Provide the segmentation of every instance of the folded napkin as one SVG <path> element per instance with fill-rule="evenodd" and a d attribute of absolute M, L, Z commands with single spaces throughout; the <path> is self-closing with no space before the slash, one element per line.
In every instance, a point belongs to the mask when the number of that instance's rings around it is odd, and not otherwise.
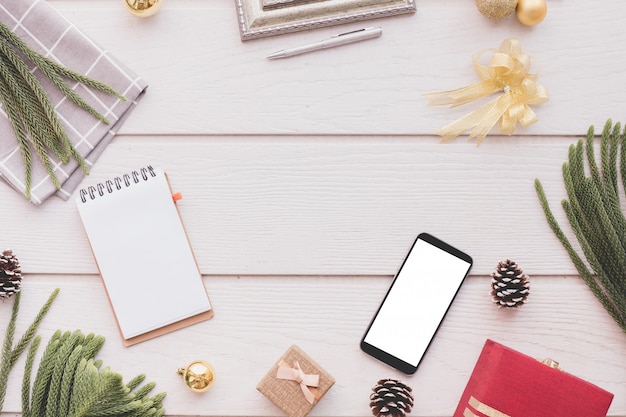
<path fill-rule="evenodd" d="M 39 71 L 34 71 L 55 108 L 70 140 L 89 166 L 92 166 L 124 122 L 148 86 L 146 82 L 90 39 L 44 0 L 1 0 L 0 5 L 0 20 L 33 49 L 75 71 L 109 85 L 125 97 L 126 101 L 82 85 L 73 81 L 68 81 L 68 85 L 72 88 L 88 103 L 109 120 L 109 124 L 103 123 L 70 101 Z M 85 176 L 75 159 L 63 164 L 51 153 L 55 173 L 62 185 L 60 191 L 55 187 L 49 175 L 34 152 L 33 155 L 31 202 L 37 206 L 54 194 L 67 200 Z M 20 193 L 25 194 L 25 168 L 15 134 L 3 108 L 0 108 L 0 176 Z"/>

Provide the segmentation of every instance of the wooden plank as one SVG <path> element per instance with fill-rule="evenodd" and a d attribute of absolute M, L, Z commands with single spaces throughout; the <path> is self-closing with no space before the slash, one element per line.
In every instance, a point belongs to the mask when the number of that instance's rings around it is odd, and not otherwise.
<path fill-rule="evenodd" d="M 119 136 L 112 142 L 83 184 L 91 185 L 152 162 L 168 171 L 173 187 L 185 195 L 179 206 L 203 274 L 295 275 L 393 275 L 418 232 L 427 231 L 470 253 L 475 259 L 474 274 L 488 275 L 501 259 L 514 258 L 530 275 L 576 273 L 574 266 L 548 226 L 534 190 L 534 178 L 541 178 L 558 220 L 570 231 L 559 201 L 566 195 L 561 177 L 561 166 L 572 138 L 493 137 L 477 148 L 473 143 L 462 140 L 451 144 L 440 144 L 434 137 L 308 137 L 292 138 L 254 137 L 139 137 Z M 32 207 L 7 186 L 0 187 L 0 215 L 3 219 L 3 239 L 22 260 L 25 271 L 33 273 L 97 273 L 96 267 L 73 200 L 67 202 L 54 198 L 39 207 Z"/>
<path fill-rule="evenodd" d="M 61 292 L 39 331 L 45 344 L 54 331 L 80 329 L 105 336 L 107 340 L 98 358 L 128 379 L 142 372 L 158 384 L 156 390 L 168 392 L 166 407 L 170 415 L 275 416 L 281 413 L 254 389 L 256 384 L 285 349 L 295 342 L 337 378 L 337 383 L 313 411 L 311 416 L 367 416 L 369 390 L 380 377 L 397 377 L 411 385 L 417 394 L 413 417 L 451 415 L 486 338 L 491 338 L 534 357 L 555 359 L 567 371 L 615 393 L 609 416 L 626 415 L 626 397 L 623 388 L 626 354 L 622 348 L 626 337 L 577 277 L 538 277 L 532 281 L 532 291 L 527 304 L 516 311 L 500 310 L 490 302 L 488 278 L 472 276 L 466 281 L 417 373 L 409 377 L 396 372 L 359 351 L 358 342 L 390 282 L 390 277 L 297 277 L 205 277 L 205 283 L 217 311 L 214 319 L 130 348 L 122 346 L 98 276 L 30 276 L 25 279 L 17 333 L 21 334 L 54 287 L 61 287 Z M 216 384 L 207 394 L 200 395 L 187 391 L 175 372 L 178 367 L 198 358 L 210 361 L 216 369 Z M 23 358 L 11 374 L 4 412 L 18 412 Z M 8 318 L 12 303 L 4 302 L 0 307 Z M 172 302 L 181 302 L 173 292 Z"/>
<path fill-rule="evenodd" d="M 472 54 L 485 49 L 498 48 L 504 38 L 517 37 L 522 41 L 523 50 L 538 61 L 539 83 L 547 86 L 551 97 L 549 102 L 536 108 L 539 123 L 518 131 L 522 134 L 543 135 L 549 134 L 578 135 L 584 133 L 590 124 L 602 124 L 609 117 L 618 117 L 626 101 L 620 89 L 626 73 L 626 56 L 615 46 L 626 43 L 626 32 L 619 30 L 626 3 L 619 0 L 605 1 L 600 8 L 592 1 L 550 1 L 548 16 L 540 25 L 530 28 L 522 25 L 513 17 L 497 23 L 490 22 L 478 12 L 473 2 L 428 0 L 419 1 L 417 14 L 381 19 L 371 23 L 382 26 L 385 34 L 379 39 L 284 60 L 270 61 L 264 57 L 277 50 L 317 40 L 368 24 L 357 23 L 247 42 L 240 42 L 233 0 L 166 1 L 161 12 L 149 19 L 139 19 L 127 13 L 118 0 L 80 2 L 73 0 L 50 0 L 52 4 L 99 43 L 144 77 L 151 84 L 145 98 L 134 115 L 123 127 L 123 133 L 258 134 L 429 134 L 479 106 L 472 104 L 453 109 L 428 107 L 422 94 L 461 87 L 479 81 L 471 66 Z"/>

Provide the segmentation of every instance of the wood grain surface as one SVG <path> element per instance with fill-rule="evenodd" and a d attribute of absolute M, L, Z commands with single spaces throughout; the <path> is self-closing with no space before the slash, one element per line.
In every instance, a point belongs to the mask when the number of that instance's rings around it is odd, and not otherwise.
<path fill-rule="evenodd" d="M 240 42 L 233 0 L 166 0 L 158 15 L 142 20 L 127 13 L 121 0 L 48 0 L 51 5 L 148 81 L 147 94 L 82 184 L 90 185 L 149 163 L 167 170 L 173 188 L 183 194 L 179 207 L 215 310 L 214 319 L 127 349 L 123 347 L 74 203 L 54 198 L 37 208 L 6 186 L 0 187 L 1 242 L 20 258 L 25 277 L 18 333 L 24 330 L 54 287 L 62 290 L 40 331 L 45 343 L 56 329 L 80 329 L 107 337 L 99 358 L 129 379 L 142 372 L 168 394 L 165 403 L 168 416 L 281 416 L 280 411 L 254 389 L 259 380 L 288 346 L 296 343 L 335 377 L 337 383 L 313 410 L 311 417 L 367 417 L 369 390 L 382 377 L 398 377 L 413 387 L 417 397 L 413 417 L 451 417 L 486 337 L 535 357 L 556 359 L 566 371 L 615 393 L 609 417 L 626 417 L 626 336 L 591 294 L 547 224 L 534 190 L 534 179 L 541 179 L 558 221 L 573 239 L 559 201 L 566 196 L 560 170 L 570 147 L 593 125 L 600 130 L 608 118 L 626 123 L 626 57 L 623 53 L 626 36 L 622 22 L 626 4 L 621 1 L 548 0 L 548 16 L 538 27 L 524 27 L 512 17 L 496 23 L 482 17 L 471 0 L 420 0 L 418 13 L 244 42 Z M 415 236 L 425 230 L 471 254 L 476 262 L 417 373 L 408 378 L 361 353 L 357 344 Z M 539 122 L 508 137 L 494 132 L 479 146 L 463 136 L 443 145 L 432 132 L 478 107 L 473 103 L 453 109 L 428 107 L 422 94 L 461 87 L 478 81 L 471 64 L 474 52 L 497 47 L 507 37 L 517 37 L 538 66 L 538 82 L 548 88 L 551 101 L 535 108 Z M 513 258 L 531 278 L 529 303 L 516 311 L 498 310 L 489 299 L 489 277 L 499 260 Z M 380 25 L 384 32 L 381 38 L 282 60 L 265 60 L 269 53 L 368 25 Z M 187 391 L 175 370 L 196 358 L 212 362 L 217 374 L 215 386 L 202 396 Z M 23 357 L 11 374 L 3 416 L 19 416 Z M 0 303 L 0 337 L 9 317 L 12 301 Z M 172 291 L 172 302 L 184 302 L 184 298 Z"/>

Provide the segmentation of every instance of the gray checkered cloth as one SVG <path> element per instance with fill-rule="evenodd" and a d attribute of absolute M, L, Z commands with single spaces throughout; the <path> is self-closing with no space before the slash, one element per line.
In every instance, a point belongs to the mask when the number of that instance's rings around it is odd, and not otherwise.
<path fill-rule="evenodd" d="M 77 150 L 85 159 L 88 166 L 92 166 L 124 122 L 147 87 L 144 81 L 85 35 L 44 0 L 0 0 L 0 21 L 10 28 L 32 48 L 73 70 L 108 84 L 125 97 L 126 101 L 96 90 L 91 89 L 73 81 L 68 81 L 70 86 L 87 102 L 109 120 L 110 124 L 103 123 L 70 101 L 38 70 L 34 71 L 51 100 L 68 135 Z M 33 178 L 31 194 L 31 202 L 37 206 L 54 194 L 67 200 L 85 176 L 75 160 L 63 164 L 51 153 L 51 158 L 57 178 L 62 184 L 62 188 L 57 190 L 46 170 L 33 152 Z M 0 107 L 0 176 L 20 193 L 25 194 L 25 169 L 17 140 L 3 107 Z"/>

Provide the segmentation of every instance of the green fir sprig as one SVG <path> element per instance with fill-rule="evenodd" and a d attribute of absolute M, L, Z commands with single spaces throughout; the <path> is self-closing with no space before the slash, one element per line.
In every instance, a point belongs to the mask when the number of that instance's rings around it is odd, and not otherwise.
<path fill-rule="evenodd" d="M 61 189 L 61 184 L 56 176 L 49 152 L 53 153 L 62 163 L 66 163 L 73 157 L 86 174 L 90 172 L 83 158 L 70 141 L 61 123 L 52 103 L 38 79 L 30 71 L 28 63 L 33 64 L 71 101 L 104 123 L 109 123 L 107 119 L 80 97 L 64 80 L 68 79 L 115 96 L 123 101 L 125 98 L 105 83 L 92 79 L 65 67 L 32 49 L 5 25 L 0 22 L 0 98 L 16 136 L 25 168 L 25 197 L 30 200 L 32 184 L 32 147 L 46 169 L 56 187 Z"/>
<path fill-rule="evenodd" d="M 104 337 L 92 334 L 84 335 L 78 330 L 73 332 L 65 332 L 57 331 L 52 337 L 44 351 L 36 376 L 31 386 L 30 382 L 35 354 L 39 341 L 38 336 L 29 349 L 26 363 L 22 388 L 22 409 L 23 417 L 53 417 L 57 416 L 80 417 L 112 416 L 121 417 L 160 417 L 166 413 L 162 403 L 166 393 L 160 393 L 149 397 L 156 384 L 152 382 L 143 384 L 146 375 L 140 374 L 125 385 L 122 375 L 102 366 L 102 361 L 94 359 L 104 342 Z"/>
<path fill-rule="evenodd" d="M 14 338 L 22 291 L 16 294 L 10 319 L 3 343 L 0 370 L 0 412 L 2 411 L 10 372 L 20 356 L 28 348 L 21 390 L 22 410 L 22 417 L 102 417 L 106 416 L 127 417 L 160 417 L 166 414 L 162 403 L 166 395 L 163 391 L 153 396 L 149 395 L 157 385 L 153 382 L 145 383 L 145 374 L 140 374 L 125 384 L 122 375 L 102 366 L 102 361 L 94 359 L 104 343 L 105 339 L 92 333 L 85 335 L 79 330 L 73 332 L 57 330 L 51 338 L 44 351 L 34 378 L 31 380 L 36 354 L 42 338 L 36 335 L 37 329 L 50 308 L 59 291 L 57 288 L 42 307 L 33 322 L 14 346 Z"/>
<path fill-rule="evenodd" d="M 34 320 L 19 340 L 17 344 L 13 345 L 20 302 L 22 292 L 21 291 L 16 294 L 9 323 L 6 331 L 2 350 L 0 370 L 0 412 L 2 411 L 8 383 L 8 379 L 10 372 L 17 360 L 34 338 L 38 327 L 49 310 L 59 291 L 58 287 L 49 297 L 45 304 L 41 308 Z"/>
<path fill-rule="evenodd" d="M 561 203 L 576 238 L 586 260 L 576 251 L 556 220 L 549 206 L 545 192 L 539 179 L 535 179 L 535 188 L 549 225 L 566 250 L 582 278 L 618 325 L 626 332 L 626 219 L 620 205 L 620 189 L 626 190 L 626 135 L 617 122 L 613 127 L 610 118 L 605 124 L 600 143 L 600 167 L 596 161 L 594 142 L 594 126 L 589 127 L 586 140 L 580 139 L 576 145 L 570 145 L 568 161 L 562 165 L 563 176 L 568 199 L 563 199 Z M 621 176 L 621 188 L 619 181 Z"/>

